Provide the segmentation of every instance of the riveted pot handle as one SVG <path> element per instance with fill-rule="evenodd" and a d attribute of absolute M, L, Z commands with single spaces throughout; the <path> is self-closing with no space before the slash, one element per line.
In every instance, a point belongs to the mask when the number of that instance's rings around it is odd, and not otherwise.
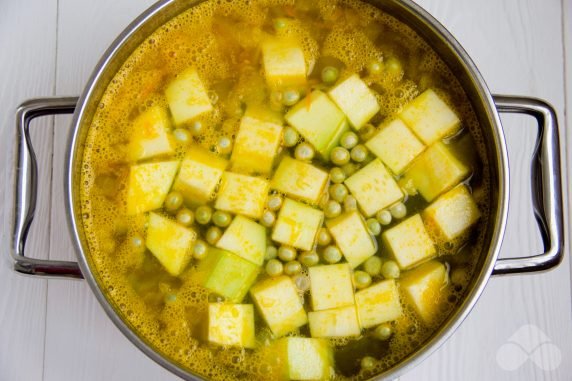
<path fill-rule="evenodd" d="M 547 270 L 553 268 L 562 261 L 564 241 L 563 234 L 563 213 L 560 156 L 558 124 L 556 114 L 552 106 L 542 100 L 526 97 L 496 95 L 494 98 L 498 111 L 502 113 L 516 113 L 530 115 L 538 121 L 538 135 L 533 157 L 531 172 L 532 202 L 536 219 L 542 238 L 544 249 L 543 253 L 528 257 L 498 259 L 494 267 L 493 275 L 526 273 Z"/>
<path fill-rule="evenodd" d="M 37 194 L 38 167 L 35 153 L 32 146 L 29 132 L 30 122 L 37 117 L 60 114 L 69 114 L 74 112 L 77 101 L 77 97 L 53 97 L 51 98 L 42 98 L 26 101 L 18 107 L 16 115 L 17 139 L 15 211 L 14 218 L 13 234 L 11 248 L 14 270 L 20 273 L 28 275 L 61 278 L 83 278 L 77 262 L 47 260 L 25 257 L 25 246 L 28 233 L 35 213 Z"/>

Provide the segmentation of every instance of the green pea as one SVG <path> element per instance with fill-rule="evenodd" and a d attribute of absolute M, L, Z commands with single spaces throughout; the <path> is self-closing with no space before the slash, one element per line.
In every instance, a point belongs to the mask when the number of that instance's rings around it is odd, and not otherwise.
<path fill-rule="evenodd" d="M 381 232 L 381 224 L 375 218 L 371 218 L 366 221 L 366 222 L 369 232 L 375 236 L 379 235 Z"/>
<path fill-rule="evenodd" d="M 167 211 L 173 213 L 175 212 L 182 206 L 183 202 L 183 197 L 181 193 L 176 191 L 171 191 L 166 197 L 164 202 L 164 206 Z"/>
<path fill-rule="evenodd" d="M 221 137 L 220 137 L 217 143 L 217 152 L 224 155 L 227 154 L 231 153 L 233 144 L 232 145 L 232 141 L 229 137 L 223 136 Z"/>
<path fill-rule="evenodd" d="M 181 128 L 178 128 L 173 131 L 173 135 L 176 141 L 180 143 L 185 144 L 189 143 L 191 140 L 191 135 L 189 131 L 185 129 Z"/>
<path fill-rule="evenodd" d="M 181 208 L 183 209 L 179 210 L 176 216 L 176 220 L 181 224 L 184 226 L 190 226 L 194 221 L 194 216 L 192 211 L 186 208 Z"/>
<path fill-rule="evenodd" d="M 271 211 L 267 210 L 265 211 L 264 211 L 260 220 L 260 222 L 263 226 L 267 227 L 271 227 L 274 225 L 276 218 L 275 213 Z"/>
<path fill-rule="evenodd" d="M 267 205 L 268 209 L 272 211 L 276 211 L 280 209 L 282 205 L 283 201 L 283 198 L 279 195 L 273 195 L 268 198 Z"/>
<path fill-rule="evenodd" d="M 387 279 L 394 279 L 399 278 L 400 274 L 400 270 L 399 267 L 396 262 L 392 260 L 389 260 L 382 264 L 381 272 L 382 276 Z"/>
<path fill-rule="evenodd" d="M 143 250 L 145 246 L 143 237 L 137 233 L 136 233 L 131 237 L 130 242 L 132 248 L 133 248 L 135 252 L 139 252 Z"/>
<path fill-rule="evenodd" d="M 288 147 L 292 147 L 296 145 L 297 145 L 298 142 L 300 137 L 297 131 L 291 127 L 285 127 L 283 131 L 283 140 L 284 146 Z"/>
<path fill-rule="evenodd" d="M 278 250 L 276 247 L 272 246 L 267 246 L 265 256 L 265 260 L 275 259 L 277 256 Z"/>
<path fill-rule="evenodd" d="M 372 61 L 369 65 L 368 63 L 367 69 L 370 75 L 375 76 L 380 75 L 383 70 L 383 65 L 381 62 L 377 61 Z"/>
<path fill-rule="evenodd" d="M 359 140 L 358 135 L 351 131 L 348 131 L 343 134 L 342 135 L 340 139 L 340 145 L 348 150 L 353 148 L 358 144 Z"/>
<path fill-rule="evenodd" d="M 193 257 L 198 260 L 202 259 L 206 257 L 208 251 L 208 247 L 206 243 L 202 240 L 197 240 L 193 248 Z"/>
<path fill-rule="evenodd" d="M 376 130 L 375 126 L 374 126 L 370 124 L 367 124 L 361 128 L 359 132 L 362 141 L 364 141 L 368 140 L 375 134 Z"/>
<path fill-rule="evenodd" d="M 191 123 L 189 127 L 190 132 L 195 136 L 201 134 L 203 131 L 204 127 L 201 121 L 196 120 Z"/>
<path fill-rule="evenodd" d="M 340 215 L 342 210 L 342 208 L 339 202 L 333 200 L 329 200 L 326 204 L 326 205 L 324 209 L 324 215 L 328 218 L 334 218 Z"/>
<path fill-rule="evenodd" d="M 358 165 L 354 163 L 347 163 L 341 167 L 347 177 L 351 176 L 353 174 L 359 169 L 359 165 Z"/>
<path fill-rule="evenodd" d="M 385 62 L 385 71 L 390 75 L 396 77 L 400 76 L 403 72 L 403 68 L 401 63 L 398 59 L 394 57 L 389 57 Z"/>
<path fill-rule="evenodd" d="M 393 332 L 391 325 L 387 323 L 382 323 L 384 324 L 381 324 L 375 328 L 373 333 L 374 337 L 378 339 L 383 341 L 389 339 L 391 336 Z"/>
<path fill-rule="evenodd" d="M 283 92 L 282 97 L 282 103 L 286 106 L 292 106 L 297 103 L 300 99 L 300 93 L 299 91 L 290 89 Z"/>
<path fill-rule="evenodd" d="M 382 266 L 382 259 L 376 256 L 372 256 L 365 261 L 363 267 L 366 272 L 372 276 L 376 276 L 380 274 Z"/>
<path fill-rule="evenodd" d="M 292 261 L 296 259 L 297 254 L 296 249 L 290 246 L 282 245 L 278 250 L 278 258 L 283 261 L 286 262 Z"/>
<path fill-rule="evenodd" d="M 267 262 L 265 269 L 267 274 L 272 277 L 278 276 L 282 274 L 283 272 L 283 265 L 279 260 L 275 259 L 272 259 Z"/>
<path fill-rule="evenodd" d="M 356 145 L 351 151 L 351 159 L 356 162 L 360 163 L 364 161 L 367 158 L 368 152 L 367 148 L 363 145 L 359 144 L 361 145 Z"/>
<path fill-rule="evenodd" d="M 209 244 L 214 245 L 218 242 L 222 235 L 222 231 L 219 227 L 215 226 L 212 226 L 207 230 L 205 238 Z"/>
<path fill-rule="evenodd" d="M 392 216 L 390 212 L 386 210 L 382 210 L 377 213 L 376 218 L 380 223 L 382 225 L 388 225 L 390 224 L 392 220 Z"/>
<path fill-rule="evenodd" d="M 322 255 L 324 260 L 329 263 L 332 264 L 338 263 L 342 258 L 342 254 L 340 250 L 335 246 L 334 245 L 330 245 L 325 248 Z"/>
<path fill-rule="evenodd" d="M 404 203 L 400 202 L 399 202 L 390 207 L 390 212 L 393 217 L 397 219 L 400 219 L 405 217 L 407 213 L 407 209 Z"/>
<path fill-rule="evenodd" d="M 318 254 L 314 251 L 305 251 L 299 256 L 299 260 L 304 266 L 309 267 L 317 265 L 319 262 L 319 258 Z"/>
<path fill-rule="evenodd" d="M 371 284 L 372 280 L 372 279 L 369 273 L 362 271 L 359 270 L 354 272 L 354 283 L 357 289 L 362 289 L 367 287 Z"/>
<path fill-rule="evenodd" d="M 212 218 L 213 223 L 217 226 L 222 227 L 226 227 L 231 223 L 232 219 L 231 215 L 229 213 L 222 211 L 217 210 L 213 213 Z"/>
<path fill-rule="evenodd" d="M 339 167 L 333 167 L 330 171 L 330 180 L 334 183 L 341 183 L 346 179 L 346 175 L 343 170 Z"/>
<path fill-rule="evenodd" d="M 299 291 L 300 291 L 304 292 L 308 290 L 310 286 L 310 280 L 308 276 L 302 273 L 301 273 L 294 275 L 293 280 L 294 282 Z"/>
<path fill-rule="evenodd" d="M 317 241 L 318 245 L 322 246 L 326 246 L 330 244 L 332 238 L 329 232 L 326 228 L 323 227 L 319 229 L 317 237 Z"/>
<path fill-rule="evenodd" d="M 327 66 L 322 69 L 321 75 L 322 81 L 326 84 L 330 85 L 336 82 L 339 77 L 339 70 L 335 67 L 331 66 Z"/>
<path fill-rule="evenodd" d="M 301 263 L 295 260 L 293 261 L 287 262 L 284 266 L 284 273 L 287 275 L 291 275 L 289 276 L 295 275 L 301 272 L 302 268 Z"/>
<path fill-rule="evenodd" d="M 333 184 L 329 189 L 329 193 L 332 199 L 338 202 L 343 202 L 345 198 L 348 194 L 348 190 L 346 186 L 342 184 Z"/>
<path fill-rule="evenodd" d="M 336 147 L 331 151 L 330 155 L 330 159 L 333 164 L 338 165 L 343 165 L 348 163 L 350 159 L 350 154 L 348 150 L 342 147 Z"/>
<path fill-rule="evenodd" d="M 296 159 L 304 161 L 308 161 L 312 160 L 315 154 L 315 150 L 314 149 L 309 143 L 305 142 L 301 143 L 296 147 L 294 155 Z"/>
<path fill-rule="evenodd" d="M 278 31 L 286 28 L 287 26 L 287 21 L 283 18 L 278 18 L 274 20 L 274 28 Z"/>
<path fill-rule="evenodd" d="M 210 222 L 212 215 L 212 208 L 208 206 L 204 205 L 199 207 L 195 210 L 195 219 L 199 224 L 204 225 L 208 224 Z"/>
<path fill-rule="evenodd" d="M 357 210 L 357 201 L 355 197 L 351 195 L 348 195 L 344 200 L 344 209 L 346 212 L 351 211 Z"/>
<path fill-rule="evenodd" d="M 369 370 L 375 367 L 376 359 L 370 356 L 366 356 L 361 359 L 360 364 L 361 368 L 365 370 Z"/>

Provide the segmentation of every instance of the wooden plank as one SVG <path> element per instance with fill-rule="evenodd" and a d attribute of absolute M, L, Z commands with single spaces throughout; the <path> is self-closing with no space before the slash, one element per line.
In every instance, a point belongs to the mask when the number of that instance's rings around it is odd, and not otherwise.
<path fill-rule="evenodd" d="M 0 14 L 0 45 L 2 52 L 0 63 L 0 102 L 2 109 L 0 116 L 0 180 L 3 188 L 0 197 L 0 241 L 3 245 L 0 262 L 0 347 L 0 380 L 42 380 L 45 327 L 46 281 L 20 276 L 13 272 L 8 252 L 11 241 L 14 196 L 15 122 L 15 110 L 22 101 L 34 97 L 49 96 L 53 94 L 56 44 L 56 0 L 31 0 L 24 6 L 18 1 L 3 2 Z M 47 259 L 47 246 L 49 235 L 51 169 L 51 159 L 53 128 L 53 118 L 44 118 L 33 123 L 31 135 L 39 163 L 39 195 L 35 221 L 29 234 L 30 238 L 26 247 L 28 255 Z"/>
<path fill-rule="evenodd" d="M 139 380 L 148 379 L 157 380 L 174 378 L 171 374 L 149 359 L 125 338 L 107 317 L 85 282 L 73 282 L 49 281 L 46 338 L 46 362 L 44 380 Z M 153 1 L 117 1 L 59 0 L 58 58 L 56 90 L 58 94 L 79 94 L 97 61 L 112 41 L 129 23 Z M 70 121 L 70 117 L 57 117 L 58 128 L 55 132 L 53 184 L 53 200 L 52 219 L 54 226 L 65 226 L 63 190 L 63 163 Z M 50 246 L 51 258 L 73 259 L 72 245 L 67 229 L 57 229 L 52 231 Z"/>
<path fill-rule="evenodd" d="M 491 279 L 475 308 L 453 337 L 427 360 L 400 380 L 432 379 L 495 380 L 558 380 L 567 379 L 572 369 L 570 302 L 570 262 L 567 254 L 563 263 L 559 268 L 544 274 Z M 492 91 L 498 93 L 529 95 L 546 99 L 556 107 L 564 131 L 564 108 L 562 62 L 561 1 L 541 1 L 445 1 L 421 0 L 420 4 L 426 8 L 452 32 L 473 58 Z M 501 257 L 528 255 L 541 249 L 541 242 L 535 224 L 530 201 L 530 161 L 536 133 L 533 121 L 523 117 L 502 117 L 509 149 L 511 177 L 511 194 L 509 219 Z M 548 346 L 532 346 L 531 351 L 539 359 L 540 367 L 529 360 L 513 370 L 506 370 L 511 361 L 497 361 L 497 353 L 517 330 L 526 325 L 532 325 L 547 335 L 561 356 L 560 366 L 553 370 L 546 370 L 551 360 L 558 361 L 557 354 L 550 355 Z M 513 348 L 509 350 L 513 360 L 523 354 Z M 517 335 L 520 341 L 524 340 L 522 333 Z"/>

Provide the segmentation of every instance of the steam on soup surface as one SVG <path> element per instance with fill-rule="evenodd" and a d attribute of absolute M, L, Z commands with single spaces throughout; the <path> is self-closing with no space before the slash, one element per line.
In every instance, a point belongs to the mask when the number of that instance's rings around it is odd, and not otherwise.
<path fill-rule="evenodd" d="M 139 335 L 165 356 L 207 379 L 365 379 L 392 367 L 428 339 L 461 299 L 477 263 L 488 210 L 488 172 L 476 118 L 458 82 L 424 41 L 396 19 L 369 5 L 355 1 L 205 1 L 160 27 L 133 53 L 109 85 L 90 128 L 85 149 L 81 192 L 84 226 L 96 275 L 117 310 Z"/>

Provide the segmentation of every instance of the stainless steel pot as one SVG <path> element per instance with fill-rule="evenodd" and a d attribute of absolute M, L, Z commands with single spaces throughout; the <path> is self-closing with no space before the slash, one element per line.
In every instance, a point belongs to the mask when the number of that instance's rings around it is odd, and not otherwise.
<path fill-rule="evenodd" d="M 486 234 L 488 244 L 481 255 L 480 271 L 474 276 L 464 301 L 435 334 L 416 351 L 377 379 L 395 378 L 420 362 L 441 345 L 457 328 L 472 309 L 491 275 L 526 273 L 547 270 L 559 264 L 563 254 L 563 228 L 559 140 L 556 114 L 550 105 L 539 99 L 510 96 L 492 96 L 479 72 L 465 51 L 447 30 L 429 14 L 410 0 L 374 0 L 369 1 L 407 24 L 428 41 L 456 75 L 463 86 L 482 126 L 491 170 L 492 201 L 491 218 Z M 161 24 L 200 1 L 163 0 L 149 8 L 123 31 L 102 57 L 79 98 L 46 98 L 31 100 L 22 104 L 17 111 L 17 129 L 18 139 L 14 230 L 11 251 L 15 272 L 41 277 L 74 278 L 85 278 L 105 311 L 118 328 L 138 347 L 156 362 L 185 379 L 199 379 L 195 375 L 180 367 L 154 350 L 125 323 L 101 289 L 94 275 L 87 252 L 88 246 L 82 230 L 79 194 L 80 168 L 85 139 L 96 107 L 109 82 L 129 54 Z M 65 183 L 68 222 L 74 241 L 78 262 L 41 260 L 25 257 L 25 241 L 34 216 L 37 192 L 37 165 L 29 133 L 30 121 L 38 116 L 74 113 L 67 155 Z M 544 252 L 526 257 L 507 259 L 497 259 L 505 228 L 508 209 L 509 180 L 507 151 L 499 112 L 528 114 L 538 121 L 537 143 L 531 168 L 532 204 L 544 245 Z"/>

